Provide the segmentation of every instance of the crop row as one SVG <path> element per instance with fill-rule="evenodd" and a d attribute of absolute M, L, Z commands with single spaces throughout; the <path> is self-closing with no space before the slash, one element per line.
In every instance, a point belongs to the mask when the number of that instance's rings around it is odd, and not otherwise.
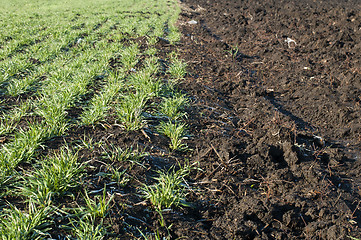
<path fill-rule="evenodd" d="M 186 165 L 158 171 L 151 185 L 143 183 L 131 186 L 132 170 L 135 163 L 142 167 L 142 159 L 149 154 L 132 148 L 124 148 L 99 142 L 94 143 L 91 136 L 77 136 L 77 140 L 71 143 L 63 142 L 54 149 L 49 149 L 49 142 L 57 138 L 64 138 L 76 128 L 95 128 L 99 125 L 120 127 L 123 132 L 142 132 L 146 135 L 143 129 L 166 136 L 169 141 L 169 155 L 174 151 L 189 151 L 184 141 L 187 136 L 187 127 L 184 120 L 187 116 L 184 109 L 189 103 L 188 97 L 176 88 L 185 74 L 186 64 L 174 53 L 169 54 L 166 64 L 160 61 L 156 44 L 165 38 L 171 43 L 179 40 L 179 33 L 174 25 L 179 9 L 174 7 L 174 3 L 167 1 L 107 1 L 92 0 L 83 5 L 74 0 L 73 10 L 59 2 L 50 4 L 17 0 L 12 3 L 6 3 L 0 15 L 7 17 L 9 22 L 1 21 L 0 25 L 7 29 L 0 34 L 0 93 L 2 97 L 0 108 L 1 115 L 0 124 L 0 199 L 1 207 L 0 239 L 42 239 L 47 237 L 73 239 L 101 239 L 111 235 L 108 229 L 109 214 L 115 197 L 114 193 L 110 193 L 107 185 L 115 182 L 119 190 L 127 186 L 137 189 L 137 195 L 148 201 L 162 219 L 162 209 L 187 205 L 185 200 L 186 190 L 182 183 L 193 167 Z M 104 174 L 105 184 L 97 196 L 92 195 L 83 181 L 94 178 L 90 173 L 95 166 L 81 157 L 79 152 L 93 150 L 97 144 L 103 151 L 103 155 L 97 157 L 96 161 L 104 163 L 107 170 Z M 136 231 L 139 236 L 148 237 L 148 233 Z M 66 205 L 72 198 L 77 206 Z M 12 97 L 17 97 L 14 103 L 9 104 Z M 54 229 L 61 229 L 62 234 L 57 233 Z M 24 12 L 25 7 L 33 10 Z M 24 4 L 24 8 L 19 8 L 19 4 Z M 19 19 L 22 13 L 25 19 Z"/>

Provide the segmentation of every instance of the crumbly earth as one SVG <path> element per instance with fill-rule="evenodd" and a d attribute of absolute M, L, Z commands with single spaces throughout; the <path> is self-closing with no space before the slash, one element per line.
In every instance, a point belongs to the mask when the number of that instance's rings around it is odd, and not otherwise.
<path fill-rule="evenodd" d="M 183 9 L 179 23 L 183 36 L 181 44 L 181 55 L 189 64 L 189 73 L 182 87 L 195 99 L 189 120 L 194 137 L 192 143 L 194 150 L 192 161 L 199 161 L 203 171 L 193 178 L 194 185 L 199 191 L 193 194 L 198 207 L 171 221 L 174 238 L 184 236 L 190 239 L 348 239 L 361 236 L 360 228 L 361 218 L 360 206 L 361 108 L 361 5 L 359 1 L 236 0 L 217 1 L 201 0 L 182 0 Z M 198 24 L 189 24 L 194 19 Z"/>

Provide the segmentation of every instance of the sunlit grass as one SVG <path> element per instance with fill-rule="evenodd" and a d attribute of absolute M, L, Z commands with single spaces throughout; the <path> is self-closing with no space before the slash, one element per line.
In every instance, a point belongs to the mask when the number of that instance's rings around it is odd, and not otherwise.
<path fill-rule="evenodd" d="M 169 122 L 161 122 L 159 126 L 158 127 L 158 131 L 168 137 L 169 137 L 170 141 L 170 146 L 169 144 L 170 149 L 175 150 L 182 151 L 187 150 L 188 146 L 182 142 L 185 138 L 186 134 L 185 135 L 186 128 L 186 124 L 184 123 L 180 123 L 168 121 Z"/>
<path fill-rule="evenodd" d="M 164 115 L 168 117 L 171 120 L 177 120 L 187 115 L 186 114 L 183 110 L 185 106 L 186 107 L 189 103 L 189 99 L 184 95 L 180 93 L 175 93 L 173 96 L 164 98 L 159 107 L 159 112 Z"/>
<path fill-rule="evenodd" d="M 144 198 L 148 199 L 157 210 L 167 209 L 172 207 L 183 206 L 189 206 L 185 199 L 186 193 L 186 188 L 184 184 L 185 180 L 184 178 L 190 173 L 191 167 L 189 166 L 183 166 L 177 171 L 173 168 L 168 171 L 158 171 L 159 176 L 154 178 L 157 182 L 153 185 L 150 186 L 146 185 L 143 186 L 142 191 Z"/>
<path fill-rule="evenodd" d="M 6 106 L 8 99 L 1 103 L 0 134 L 1 139 L 0 154 L 0 200 L 1 204 L 0 239 L 51 239 L 55 238 L 82 239 L 104 239 L 107 235 L 114 198 L 114 189 L 128 188 L 137 177 L 130 174 L 134 166 L 146 167 L 146 154 L 138 149 L 110 146 L 106 138 L 100 140 L 89 132 L 81 141 L 71 134 L 81 128 L 87 130 L 91 124 L 93 130 L 99 127 L 110 129 L 116 126 L 122 126 L 121 132 L 141 130 L 149 126 L 146 111 L 155 111 L 158 118 L 181 121 L 185 115 L 184 108 L 187 104 L 186 96 L 176 95 L 162 99 L 167 82 L 174 85 L 184 77 L 184 66 L 172 58 L 167 74 L 161 68 L 156 46 L 160 38 L 168 39 L 172 43 L 179 42 L 180 35 L 174 24 L 178 16 L 173 16 L 179 10 L 175 1 L 160 0 L 127 0 L 123 1 L 107 0 L 71 1 L 66 3 L 59 1 L 27 1 L 23 0 L 1 1 L 0 38 L 0 94 L 23 104 Z M 168 172 L 162 171 L 156 180 L 160 190 L 163 182 L 171 182 L 176 199 L 161 194 L 160 198 L 168 198 L 159 204 L 157 198 L 149 198 L 157 210 L 169 206 L 185 205 L 183 187 L 179 185 L 186 173 L 172 170 Z M 105 186 L 102 196 L 92 196 L 86 188 L 95 180 L 86 172 L 92 172 L 95 167 L 87 162 L 103 164 Z M 175 150 L 184 149 L 182 123 L 173 123 L 177 125 L 170 131 L 182 132 L 177 136 L 170 135 L 165 127 L 163 133 L 171 139 L 171 148 Z M 53 214 L 66 225 L 59 236 L 53 236 L 54 227 L 60 227 L 53 220 Z M 16 202 L 10 204 L 5 202 L 10 196 L 18 198 Z M 104 155 L 98 156 L 99 149 L 104 150 Z M 108 188 L 109 180 L 114 187 Z M 148 189 L 158 191 L 153 186 Z M 84 179 L 89 181 L 85 187 Z M 163 79 L 165 75 L 172 79 Z M 162 106 L 155 106 L 160 101 Z M 90 154 L 83 157 L 84 152 Z"/>
<path fill-rule="evenodd" d="M 145 106 L 148 99 L 148 96 L 143 94 L 137 94 L 129 93 L 128 95 L 124 95 L 120 100 L 120 102 L 116 107 L 117 115 L 119 120 L 123 126 L 127 131 L 132 131 L 137 130 L 142 128 L 144 124 L 144 118 L 142 115 Z"/>
<path fill-rule="evenodd" d="M 81 116 L 81 122 L 86 125 L 94 124 L 102 120 L 106 117 L 107 111 L 111 108 L 110 104 L 111 102 L 119 92 L 123 86 L 122 76 L 115 75 L 109 79 L 107 85 L 103 89 L 101 93 L 97 95 L 91 100 L 89 105 L 86 109 Z"/>
<path fill-rule="evenodd" d="M 35 169 L 33 172 L 25 174 L 19 188 L 22 195 L 40 205 L 45 206 L 50 205 L 54 198 L 73 194 L 71 190 L 73 190 L 81 184 L 81 178 L 83 167 L 78 161 L 77 154 L 68 149 L 64 148 L 57 154 L 53 157 L 49 157 L 42 159 L 40 168 Z"/>
<path fill-rule="evenodd" d="M 87 214 L 88 214 L 93 218 L 102 218 L 106 217 L 107 214 L 110 207 L 110 205 L 114 197 L 114 194 L 109 197 L 107 197 L 107 193 L 106 188 L 105 186 L 103 192 L 102 196 L 95 196 L 92 200 L 89 196 L 86 191 L 85 193 L 85 197 L 84 198 L 86 205 L 85 207 L 81 208 L 81 212 Z"/>
<path fill-rule="evenodd" d="M 169 57 L 171 58 L 171 62 L 167 71 L 170 76 L 169 83 L 172 87 L 173 86 L 177 85 L 178 82 L 183 79 L 186 73 L 186 69 L 187 65 L 184 61 L 178 58 L 177 54 L 173 54 Z"/>
<path fill-rule="evenodd" d="M 89 217 L 85 217 L 77 220 L 73 220 L 71 221 L 72 229 L 73 236 L 77 239 L 92 240 L 100 240 L 104 238 L 106 233 L 106 231 L 101 224 L 96 224 L 94 218 Z"/>
<path fill-rule="evenodd" d="M 26 240 L 43 239 L 47 236 L 46 232 L 51 229 L 49 227 L 51 223 L 48 218 L 52 210 L 50 207 L 40 208 L 36 207 L 35 204 L 30 202 L 27 210 L 23 211 L 14 206 L 11 205 L 1 213 L 0 230 L 0 238 L 4 240 L 12 240 L 19 239 Z"/>

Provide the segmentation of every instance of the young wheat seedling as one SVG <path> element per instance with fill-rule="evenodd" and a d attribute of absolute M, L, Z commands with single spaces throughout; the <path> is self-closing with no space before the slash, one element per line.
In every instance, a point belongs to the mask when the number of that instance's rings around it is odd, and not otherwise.
<path fill-rule="evenodd" d="M 93 240 L 100 240 L 104 239 L 106 232 L 106 231 L 101 224 L 97 225 L 94 218 L 89 217 L 85 217 L 76 221 L 72 220 L 71 221 L 72 226 L 73 234 L 76 238 L 76 239 Z"/>
<path fill-rule="evenodd" d="M 106 186 L 104 186 L 103 194 L 101 197 L 97 196 L 94 197 L 94 200 L 89 197 L 86 191 L 85 193 L 85 197 L 84 197 L 86 205 L 82 212 L 86 212 L 86 214 L 88 214 L 93 218 L 103 218 L 106 216 L 109 209 L 110 204 L 114 197 L 114 195 L 112 195 L 107 201 L 107 197 Z"/>
<path fill-rule="evenodd" d="M 0 205 L 1 203 L 1 199 L 5 196 L 6 196 L 9 190 L 9 188 L 13 186 L 13 177 L 11 176 L 11 172 L 6 172 L 8 171 L 1 166 L 0 167 Z"/>
<path fill-rule="evenodd" d="M 3 135 L 10 133 L 14 130 L 16 129 L 16 127 L 15 123 L 5 116 L 0 119 L 0 136 Z"/>
<path fill-rule="evenodd" d="M 171 26 L 169 30 L 168 36 L 167 37 L 170 43 L 173 44 L 180 41 L 180 39 L 181 35 L 179 31 L 175 26 Z"/>
<path fill-rule="evenodd" d="M 152 57 L 146 58 L 145 62 L 145 66 L 144 71 L 148 72 L 151 75 L 156 75 L 159 70 L 160 65 L 159 64 L 159 58 L 154 56 L 150 56 Z"/>
<path fill-rule="evenodd" d="M 13 141 L 4 145 L 1 150 L 0 159 L 0 163 L 2 168 L 6 168 L 10 171 L 16 167 L 20 162 L 24 161 L 28 161 L 35 155 L 36 151 L 42 144 L 45 138 L 46 132 L 43 125 L 30 125 L 28 131 L 21 130 L 16 134 Z"/>
<path fill-rule="evenodd" d="M 133 148 L 132 147 L 123 149 L 119 147 L 113 147 L 113 148 L 110 152 L 106 152 L 106 158 L 113 162 L 124 162 L 126 161 L 134 163 L 140 162 L 140 161 L 143 157 L 147 156 L 147 154 L 143 152 L 137 150 L 133 150 Z"/>
<path fill-rule="evenodd" d="M 135 74 L 133 74 L 129 80 L 129 84 L 130 88 L 135 88 L 136 92 L 149 97 L 155 97 L 159 94 L 161 86 L 161 82 L 157 79 L 156 79 L 152 76 L 153 72 L 152 68 L 156 68 L 154 66 L 150 66 L 150 68 L 141 70 Z"/>
<path fill-rule="evenodd" d="M 82 113 L 81 118 L 82 123 L 86 125 L 94 124 L 98 122 L 99 121 L 104 119 L 109 108 L 110 108 L 109 104 L 120 90 L 122 87 L 122 83 L 114 80 L 110 81 L 103 91 L 98 95 L 97 95 L 92 99 L 88 108 Z"/>
<path fill-rule="evenodd" d="M 173 97 L 169 98 L 163 98 L 163 100 L 161 104 L 160 105 L 160 110 L 159 108 L 160 113 L 166 116 L 171 120 L 177 120 L 185 116 L 187 114 L 186 113 L 180 111 L 189 103 L 189 100 L 184 95 L 180 93 L 176 93 Z"/>
<path fill-rule="evenodd" d="M 10 205 L 10 209 L 5 209 L 1 216 L 2 221 L 0 221 L 0 239 L 7 240 L 21 239 L 24 240 L 43 239 L 47 235 L 46 231 L 50 230 L 50 223 L 47 219 L 52 210 L 50 207 L 41 208 L 37 208 L 34 203 L 30 202 L 28 208 L 28 212 L 24 212 L 14 206 Z"/>
<path fill-rule="evenodd" d="M 153 56 L 157 53 L 157 49 L 155 47 L 151 47 L 149 48 L 143 53 L 150 56 Z"/>
<path fill-rule="evenodd" d="M 129 69 L 134 68 L 138 61 L 138 55 L 140 52 L 140 48 L 139 50 L 138 44 L 134 44 L 130 46 L 123 49 L 121 53 L 121 61 L 123 65 L 126 70 L 131 70 Z"/>
<path fill-rule="evenodd" d="M 172 62 L 169 67 L 167 72 L 170 74 L 170 78 L 168 84 L 172 87 L 176 85 L 180 80 L 182 80 L 186 73 L 186 68 L 187 64 L 181 60 L 175 57 L 172 60 Z"/>
<path fill-rule="evenodd" d="M 73 195 L 69 190 L 76 188 L 80 184 L 81 174 L 83 166 L 77 162 L 78 158 L 71 150 L 63 148 L 60 153 L 52 157 L 45 158 L 41 163 L 41 168 L 36 170 L 32 173 L 25 175 L 24 180 L 22 183 L 23 187 L 18 187 L 23 195 L 41 205 L 49 205 L 52 201 L 53 197 L 58 197 L 66 195 Z"/>
<path fill-rule="evenodd" d="M 153 46 L 158 42 L 158 38 L 155 36 L 148 36 L 147 39 L 148 46 L 152 47 Z"/>
<path fill-rule="evenodd" d="M 148 98 L 146 95 L 142 94 L 137 94 L 129 93 L 128 95 L 124 95 L 121 100 L 121 101 L 118 106 L 116 106 L 117 115 L 119 119 L 122 123 L 124 127 L 127 131 L 132 131 L 137 130 L 143 127 L 144 121 L 142 115 L 142 113 Z"/>
<path fill-rule="evenodd" d="M 112 167 L 111 168 L 111 173 L 110 175 L 112 180 L 116 182 L 119 187 L 125 187 L 131 179 L 129 175 L 126 173 L 127 169 L 126 169 L 122 171 L 120 169 L 116 169 Z"/>
<path fill-rule="evenodd" d="M 29 77 L 25 77 L 24 79 L 13 79 L 7 87 L 7 94 L 14 97 L 24 93 L 28 91 L 34 83 L 36 80 L 36 78 L 34 76 L 33 78 Z"/>
<path fill-rule="evenodd" d="M 149 199 L 155 208 L 159 211 L 170 208 L 173 206 L 177 207 L 181 205 L 184 206 L 190 206 L 185 200 L 185 191 L 186 187 L 183 185 L 184 179 L 189 173 L 192 167 L 188 166 L 184 166 L 177 171 L 173 168 L 166 172 L 164 171 L 159 171 L 159 176 L 154 179 L 158 182 L 155 184 L 150 186 L 144 185 L 142 189 L 143 195 L 144 193 L 144 198 Z"/>
<path fill-rule="evenodd" d="M 158 131 L 166 136 L 170 138 L 170 149 L 174 150 L 183 151 L 187 150 L 187 145 L 181 142 L 184 138 L 185 140 L 185 136 L 186 124 L 177 123 L 173 123 L 170 121 L 166 122 L 161 122 L 158 128 Z"/>

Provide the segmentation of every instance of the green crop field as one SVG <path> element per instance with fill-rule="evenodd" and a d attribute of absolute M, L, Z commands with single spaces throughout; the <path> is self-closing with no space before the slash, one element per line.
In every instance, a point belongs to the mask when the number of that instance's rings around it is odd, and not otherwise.
<path fill-rule="evenodd" d="M 142 220 L 137 218 L 135 209 L 142 206 L 162 219 L 162 209 L 186 205 L 185 198 L 187 190 L 183 183 L 187 175 L 194 167 L 185 164 L 166 168 L 149 166 L 149 161 L 157 156 L 170 156 L 175 152 L 187 152 L 187 126 L 184 120 L 186 116 L 184 109 L 189 103 L 189 98 L 176 87 L 185 74 L 186 64 L 179 58 L 173 44 L 180 40 L 180 34 L 175 25 L 180 10 L 176 1 L 160 0 L 69 0 L 65 1 L 45 0 L 20 0 L 8 1 L 0 0 L 0 149 L 0 239 L 156 239 L 160 237 L 155 228 L 144 225 Z M 166 150 L 160 151 L 146 141 L 150 134 L 167 140 Z M 159 43 L 168 45 L 169 52 L 159 50 Z M 160 221 L 159 227 L 170 228 Z M 131 142 L 131 138 L 144 140 Z M 145 206 L 136 204 L 145 201 Z"/>

